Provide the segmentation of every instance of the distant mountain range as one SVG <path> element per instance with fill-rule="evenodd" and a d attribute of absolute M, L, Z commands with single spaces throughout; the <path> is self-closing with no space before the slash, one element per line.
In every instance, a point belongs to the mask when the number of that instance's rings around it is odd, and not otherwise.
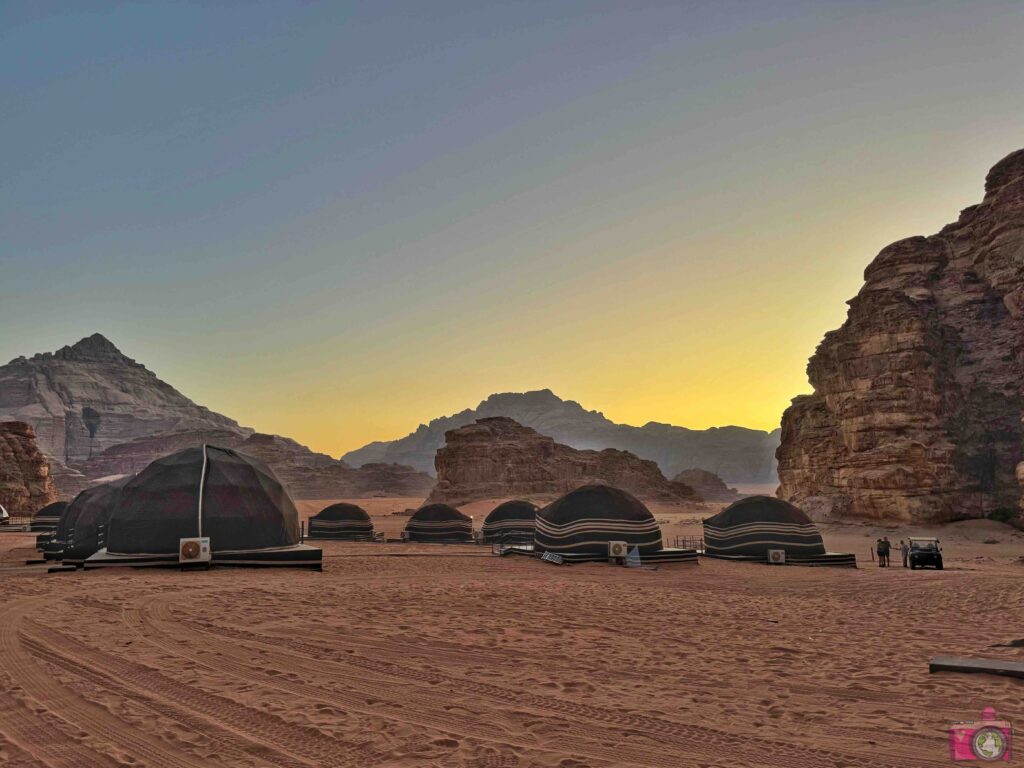
<path fill-rule="evenodd" d="M 405 437 L 394 441 L 374 442 L 344 455 L 341 459 L 353 465 L 382 462 L 405 464 L 421 471 L 434 473 L 435 453 L 445 442 L 445 432 L 471 424 L 482 418 L 505 416 L 561 443 L 579 449 L 617 448 L 656 462 L 667 477 L 674 477 L 684 470 L 696 468 L 711 471 L 729 483 L 769 483 L 777 481 L 775 451 L 780 441 L 780 429 L 769 432 L 734 426 L 697 430 L 654 422 L 639 427 L 614 423 L 598 411 L 587 410 L 575 401 L 564 400 L 547 389 L 522 393 L 493 394 L 474 408 L 433 420 Z"/>
<path fill-rule="evenodd" d="M 56 487 L 67 498 L 96 480 L 116 475 L 138 472 L 155 459 L 181 449 L 205 443 L 239 449 L 267 462 L 297 498 L 337 498 L 376 495 L 427 496 L 434 482 L 429 475 L 408 468 L 381 464 L 357 468 L 283 437 L 262 434 L 195 403 L 140 364 L 122 354 L 114 344 L 98 333 L 55 352 L 17 358 L 0 368 L 0 421 L 26 422 L 34 429 L 40 451 L 47 456 Z"/>

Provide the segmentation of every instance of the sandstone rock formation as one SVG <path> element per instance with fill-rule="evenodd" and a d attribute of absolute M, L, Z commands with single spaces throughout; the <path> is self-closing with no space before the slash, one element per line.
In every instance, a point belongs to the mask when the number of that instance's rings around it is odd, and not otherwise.
<path fill-rule="evenodd" d="M 711 470 L 729 482 L 758 483 L 775 482 L 775 453 L 781 431 L 766 432 L 732 426 L 698 431 L 654 422 L 638 427 L 614 423 L 599 412 L 586 410 L 577 402 L 563 400 L 547 389 L 532 392 L 495 394 L 480 403 L 476 408 L 434 420 L 404 438 L 389 442 L 376 442 L 342 456 L 344 460 L 354 465 L 372 461 L 400 462 L 425 471 L 433 471 L 435 452 L 444 444 L 446 431 L 472 424 L 479 418 L 505 416 L 577 449 L 595 449 L 616 448 L 656 462 L 668 477 L 688 468 L 698 466 Z"/>
<path fill-rule="evenodd" d="M 114 445 L 157 433 L 213 428 L 248 434 L 253 431 L 239 426 L 235 421 L 197 405 L 138 363 L 122 354 L 114 345 L 100 334 L 95 334 L 55 352 L 17 358 L 0 369 L 0 417 L 24 421 L 34 426 L 40 450 L 70 467 Z"/>
<path fill-rule="evenodd" d="M 1021 500 L 1024 351 L 1024 149 L 1003 158 L 987 175 L 984 201 L 963 211 L 958 221 L 930 237 L 913 237 L 885 247 L 865 271 L 865 286 L 849 303 L 848 318 L 841 328 L 827 334 L 807 366 L 814 394 L 796 398 L 785 414 L 779 458 L 780 496 L 805 508 L 814 518 L 853 516 L 920 523 L 945 521 L 1017 510 Z"/>
<path fill-rule="evenodd" d="M 731 488 L 717 475 L 706 470 L 695 468 L 683 471 L 673 478 L 674 482 L 682 483 L 692 488 L 702 498 L 706 501 L 719 502 L 731 502 L 743 497 L 735 488 Z"/>
<path fill-rule="evenodd" d="M 239 449 L 269 462 L 297 498 L 337 498 L 368 495 L 423 496 L 432 488 L 432 478 L 409 467 L 381 464 L 358 469 L 327 455 L 316 453 L 288 438 L 258 433 L 193 402 L 138 363 L 122 354 L 111 342 L 97 333 L 57 352 L 18 358 L 0 369 L 0 418 L 16 419 L 30 423 L 39 435 L 39 447 L 49 459 L 52 478 L 62 496 L 68 499 L 99 478 L 138 472 L 156 458 L 203 442 Z"/>
<path fill-rule="evenodd" d="M 599 451 L 574 449 L 504 416 L 478 419 L 474 424 L 447 431 L 445 444 L 436 454 L 437 485 L 427 501 L 458 505 L 481 499 L 511 497 L 540 501 L 552 499 L 580 486 L 595 483 L 604 483 L 620 487 L 645 500 L 682 501 L 700 501 L 693 490 L 684 484 L 667 481 L 655 462 L 639 458 L 628 452 L 611 449 Z"/>
<path fill-rule="evenodd" d="M 155 459 L 180 450 L 206 443 L 238 450 L 266 462 L 270 466 L 296 499 L 321 499 L 363 497 L 378 495 L 423 497 L 430 493 L 434 479 L 405 465 L 373 464 L 355 468 L 325 454 L 317 453 L 289 438 L 259 433 L 243 436 L 232 430 L 203 430 L 196 431 L 158 434 L 139 438 L 110 448 L 80 465 L 86 475 L 93 478 L 106 477 L 139 472 Z"/>
<path fill-rule="evenodd" d="M 30 515 L 47 505 L 58 500 L 58 494 L 49 475 L 48 462 L 37 446 L 34 433 L 30 425 L 22 422 L 2 422 L 0 426 L 0 504 L 12 515 Z"/>

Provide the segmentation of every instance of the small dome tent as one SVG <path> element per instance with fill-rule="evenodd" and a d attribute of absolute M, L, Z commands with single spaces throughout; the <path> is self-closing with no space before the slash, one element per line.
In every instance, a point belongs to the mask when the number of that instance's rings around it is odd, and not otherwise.
<path fill-rule="evenodd" d="M 536 526 L 537 505 L 525 500 L 511 500 L 503 503 L 494 508 L 485 519 L 481 529 L 484 541 L 497 541 L 503 539 L 527 539 L 532 542 Z"/>
<path fill-rule="evenodd" d="M 59 523 L 61 515 L 67 507 L 69 503 L 63 501 L 59 501 L 50 504 L 37 511 L 33 516 L 31 521 L 30 530 L 34 532 L 53 532 Z"/>
<path fill-rule="evenodd" d="M 472 519 L 447 504 L 437 503 L 420 507 L 410 518 L 405 528 L 406 537 L 409 541 L 431 543 L 472 543 Z"/>
<path fill-rule="evenodd" d="M 316 539 L 332 539 L 336 540 L 365 541 L 373 539 L 373 523 L 366 511 L 356 505 L 348 503 L 336 503 L 325 508 L 316 515 L 309 518 L 307 538 Z"/>
<path fill-rule="evenodd" d="M 105 538 L 105 531 L 115 504 L 122 489 L 134 477 L 130 475 L 120 479 L 89 488 L 78 495 L 72 503 L 76 505 L 74 525 L 70 530 L 62 551 L 61 558 L 65 565 L 82 565 L 86 559 L 97 552 L 102 546 L 101 538 Z"/>
<path fill-rule="evenodd" d="M 804 512 L 789 502 L 771 496 L 754 496 L 737 501 L 718 514 L 703 521 L 705 556 L 716 558 L 768 562 L 768 550 L 784 550 L 786 564 L 813 566 L 856 567 L 856 557 L 852 554 L 827 552 L 822 538 L 817 528 Z"/>
<path fill-rule="evenodd" d="M 0 525 L 8 524 L 10 521 L 10 516 L 6 509 L 0 504 Z"/>
<path fill-rule="evenodd" d="M 591 485 L 578 488 L 563 496 L 538 512 L 536 520 L 535 549 L 542 552 L 547 551 L 558 554 L 606 557 L 609 541 L 624 541 L 630 549 L 637 547 L 640 555 L 651 554 L 662 551 L 663 546 L 660 528 L 648 508 L 640 501 L 624 490 L 606 485 Z"/>
<path fill-rule="evenodd" d="M 293 501 L 271 469 L 263 462 L 234 450 L 208 445 L 178 451 L 153 462 L 123 487 L 109 521 L 106 548 L 87 560 L 86 567 L 117 565 L 159 565 L 178 562 L 179 541 L 184 538 L 209 537 L 213 564 L 321 567 L 321 550 L 299 544 L 298 514 Z"/>
<path fill-rule="evenodd" d="M 88 496 L 95 488 L 94 486 L 82 491 L 68 504 L 64 508 L 60 515 L 59 519 L 51 537 L 47 540 L 40 543 L 37 538 L 37 544 L 47 560 L 60 560 L 62 552 L 67 543 L 74 528 L 76 519 L 82 508 L 82 504 L 76 506 L 75 502 L 84 495 Z"/>

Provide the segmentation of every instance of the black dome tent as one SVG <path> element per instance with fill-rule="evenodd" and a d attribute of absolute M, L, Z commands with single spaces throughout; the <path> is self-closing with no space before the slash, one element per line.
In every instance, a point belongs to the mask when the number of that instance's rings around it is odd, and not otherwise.
<path fill-rule="evenodd" d="M 855 565 L 855 556 L 827 553 L 820 533 L 815 525 L 804 512 L 789 502 L 771 496 L 752 496 L 735 502 L 716 515 L 703 521 L 705 556 L 720 558 L 768 562 L 769 550 L 781 550 L 785 552 L 785 562 L 793 564 L 822 565 Z"/>
<path fill-rule="evenodd" d="M 610 541 L 624 541 L 629 549 L 637 547 L 641 556 L 657 552 L 663 549 L 660 527 L 647 507 L 627 491 L 607 485 L 589 485 L 575 489 L 539 511 L 536 520 L 535 549 L 540 552 L 548 551 L 564 555 L 585 555 L 600 558 L 606 558 Z"/>
<path fill-rule="evenodd" d="M 93 486 L 82 491 L 61 511 L 59 519 L 51 537 L 41 543 L 37 537 L 37 545 L 42 552 L 46 560 L 59 560 L 73 530 L 76 519 L 83 506 L 74 504 L 79 498 L 92 492 L 97 486 Z"/>
<path fill-rule="evenodd" d="M 325 508 L 316 515 L 309 518 L 307 538 L 358 541 L 368 541 L 373 539 L 373 523 L 366 511 L 354 504 L 346 503 L 336 503 Z"/>
<path fill-rule="evenodd" d="M 291 498 L 271 469 L 263 462 L 234 450 L 205 445 L 200 448 L 189 448 L 156 460 L 123 487 L 109 521 L 106 547 L 88 560 L 85 567 L 116 565 L 162 565 L 177 562 L 181 538 L 209 537 L 213 564 L 321 567 L 321 550 L 299 544 L 298 513 Z"/>
<path fill-rule="evenodd" d="M 45 506 L 39 510 L 33 515 L 30 526 L 30 530 L 34 532 L 54 532 L 59 523 L 61 515 L 68 506 L 68 502 L 58 501 Z"/>
<path fill-rule="evenodd" d="M 406 539 L 413 542 L 442 543 L 472 543 L 472 519 L 450 506 L 439 502 L 421 507 L 410 518 L 405 528 Z"/>
<path fill-rule="evenodd" d="M 61 554 L 61 559 L 65 565 L 82 565 L 86 559 L 97 552 L 101 547 L 101 534 L 105 531 L 115 504 L 122 489 L 134 476 L 129 475 L 123 478 L 89 488 L 79 494 L 72 503 L 76 506 L 75 513 L 74 526 L 70 529 Z"/>
<path fill-rule="evenodd" d="M 490 542 L 504 539 L 508 540 L 527 539 L 532 542 L 536 525 L 536 519 L 538 508 L 535 504 L 524 500 L 511 500 L 503 503 L 494 508 L 485 519 L 481 529 L 484 541 Z"/>

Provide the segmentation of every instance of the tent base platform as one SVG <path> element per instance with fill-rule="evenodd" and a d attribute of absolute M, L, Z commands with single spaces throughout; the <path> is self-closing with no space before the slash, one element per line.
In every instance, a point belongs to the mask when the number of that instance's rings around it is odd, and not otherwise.
<path fill-rule="evenodd" d="M 306 533 L 305 540 L 325 540 L 338 541 L 361 542 L 372 542 L 376 540 L 373 534 L 333 534 L 311 533 Z"/>
<path fill-rule="evenodd" d="M 936 656 L 929 661 L 929 673 L 945 671 L 968 673 L 986 673 L 1020 678 L 1024 678 L 1024 663 L 998 659 L 988 659 L 964 657 Z"/>
<path fill-rule="evenodd" d="M 475 544 L 476 542 L 470 537 L 461 537 L 459 538 L 431 538 L 427 539 L 419 538 L 411 538 L 400 540 L 406 543 L 425 544 Z"/>
<path fill-rule="evenodd" d="M 690 549 L 681 549 L 667 548 L 659 551 L 640 555 L 640 565 L 680 563 L 698 564 L 698 554 L 696 550 Z M 607 563 L 609 559 L 606 553 L 572 553 L 554 552 L 562 557 L 564 564 L 601 563 Z M 528 550 L 514 546 L 503 551 L 502 554 L 528 554 L 535 557 L 540 557 L 543 553 L 532 548 Z"/>
<path fill-rule="evenodd" d="M 853 568 L 857 567 L 855 554 L 839 553 L 827 553 L 823 555 L 807 556 L 793 556 L 787 555 L 785 565 L 812 567 L 848 567 Z M 748 562 L 768 565 L 766 557 L 750 556 L 726 555 L 702 552 L 700 556 L 716 559 L 739 562 Z"/>
<path fill-rule="evenodd" d="M 280 567 L 295 567 L 322 570 L 322 550 L 303 544 L 293 546 L 273 549 L 239 551 L 213 552 L 211 566 Z M 131 555 L 110 553 L 106 549 L 102 549 L 84 561 L 84 568 L 89 569 L 111 567 L 178 567 L 182 565 L 177 553 Z"/>

